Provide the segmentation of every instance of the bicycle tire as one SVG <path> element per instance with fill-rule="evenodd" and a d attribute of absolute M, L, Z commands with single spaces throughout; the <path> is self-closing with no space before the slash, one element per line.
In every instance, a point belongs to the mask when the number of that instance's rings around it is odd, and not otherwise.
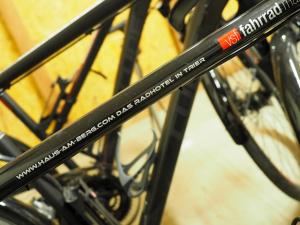
<path fill-rule="evenodd" d="M 243 146 L 249 155 L 260 169 L 269 179 L 272 183 L 289 196 L 297 200 L 300 200 L 300 179 L 298 183 L 292 182 L 275 164 L 258 143 L 254 136 L 251 133 L 241 118 L 241 116 L 237 106 L 230 96 L 234 90 L 228 89 L 228 85 L 217 70 L 213 70 L 206 76 L 202 80 L 205 89 L 218 115 L 231 136 L 236 143 Z M 276 88 L 270 79 L 263 75 L 263 85 L 272 85 L 268 89 L 276 92 Z M 295 157 L 295 159 L 300 168 L 300 157 Z M 277 94 L 273 94 L 278 98 Z"/>
<path fill-rule="evenodd" d="M 17 214 L 11 211 L 7 210 L 0 210 L 0 225 L 33 225 L 35 224 L 28 222 L 30 221 L 25 220 L 23 219 L 25 218 L 21 217 Z"/>
<path fill-rule="evenodd" d="M 0 225 L 52 225 L 53 223 L 45 217 L 30 207 L 17 200 L 9 198 L 9 199 L 4 200 L 0 207 Z"/>

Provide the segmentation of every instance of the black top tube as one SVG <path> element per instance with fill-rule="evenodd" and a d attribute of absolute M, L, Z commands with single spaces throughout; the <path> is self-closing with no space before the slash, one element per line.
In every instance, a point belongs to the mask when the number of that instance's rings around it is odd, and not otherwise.
<path fill-rule="evenodd" d="M 88 10 L 72 22 L 67 26 L 58 32 L 47 40 L 36 47 L 20 58 L 19 58 L 17 62 L 4 70 L 0 74 L 0 90 L 9 88 L 12 83 L 15 79 L 19 78 L 23 75 L 27 75 L 31 72 L 38 68 L 45 60 L 65 47 L 84 34 L 90 32 L 97 24 L 101 24 L 126 6 L 130 3 L 136 0 L 103 0 Z"/>

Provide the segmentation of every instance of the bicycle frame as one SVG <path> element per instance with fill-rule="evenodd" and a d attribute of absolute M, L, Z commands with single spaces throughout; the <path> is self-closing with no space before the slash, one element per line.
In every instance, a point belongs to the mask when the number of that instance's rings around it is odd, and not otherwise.
<path fill-rule="evenodd" d="M 34 179 L 62 163 L 68 158 L 72 156 L 93 141 L 119 126 L 124 122 L 148 106 L 169 93 L 193 80 L 218 65 L 233 57 L 246 48 L 250 47 L 254 43 L 261 38 L 266 36 L 294 15 L 300 10 L 300 0 L 268 0 L 259 4 L 247 12 L 220 29 L 186 51 L 175 59 L 151 74 L 141 81 L 123 91 L 101 106 L 97 108 L 68 127 L 56 133 L 34 148 L 18 157 L 16 160 L 8 164 L 0 170 L 0 198 L 2 199 Z M 107 9 L 107 1 L 99 4 L 99 11 L 104 12 L 101 18 L 104 19 L 108 16 L 124 7 L 129 1 L 119 0 L 109 2 L 116 2 L 115 9 Z M 0 74 L 0 85 L 6 88 L 11 84 L 12 79 L 6 75 Z M 104 7 L 108 10 L 106 13 Z"/>
<path fill-rule="evenodd" d="M 61 112 L 57 115 L 56 124 L 54 131 L 59 130 L 66 121 L 71 108 L 75 102 L 81 88 L 88 74 L 90 66 L 94 61 L 101 46 L 111 26 L 111 22 L 115 13 L 114 9 L 125 6 L 134 1 L 133 0 L 121 1 L 111 1 L 107 0 L 99 3 L 88 10 L 60 31 L 44 42 L 20 58 L 18 61 L 1 72 L 0 85 L 2 89 L 0 96 L 1 101 L 41 140 L 47 137 L 46 131 L 53 119 L 53 111 L 46 120 L 43 120 L 38 123 L 33 120 L 9 95 L 4 92 L 11 84 L 16 82 L 24 77 L 48 61 L 54 56 L 65 49 L 77 40 L 93 31 L 95 26 L 102 26 L 102 28 L 96 35 L 90 50 L 85 60 L 84 67 L 80 69 L 79 74 L 76 79 L 69 94 Z M 59 96 L 55 103 L 57 105 L 63 96 Z M 63 95 L 66 93 L 62 93 L 59 95 Z"/>
<path fill-rule="evenodd" d="M 101 29 L 97 32 L 83 64 L 76 73 L 74 81 L 71 84 L 71 90 L 66 94 L 65 89 L 69 82 L 59 78 L 57 82 L 61 90 L 55 101 L 50 113 L 42 117 L 39 122 L 35 122 L 28 113 L 25 112 L 20 105 L 16 102 L 5 92 L 0 95 L 0 99 L 9 110 L 22 121 L 24 125 L 30 129 L 41 141 L 53 133 L 61 129 L 67 121 L 70 112 L 77 99 L 80 91 L 86 79 L 107 35 L 112 32 L 119 30 L 124 30 L 125 34 L 125 38 L 117 76 L 114 94 L 129 86 L 134 65 L 138 49 L 138 45 L 151 0 L 142 0 L 137 4 L 133 4 L 130 8 L 130 13 L 125 31 L 125 22 L 112 27 L 113 16 L 109 19 L 101 24 Z M 107 166 L 107 170 L 105 167 L 105 173 L 110 173 L 112 166 L 112 162 L 114 158 L 114 149 L 116 149 L 118 140 L 118 132 L 115 131 L 107 135 L 103 150 L 101 163 Z M 3 74 L 7 73 L 9 78 L 13 77 L 10 71 L 11 69 L 20 67 L 20 64 L 30 64 L 35 56 L 33 53 L 28 53 L 23 60 L 17 62 L 4 71 Z M 31 51 L 43 51 L 44 47 L 53 37 L 43 43 L 35 50 Z M 77 167 L 75 163 L 71 160 L 64 163 L 72 169 Z M 55 122 L 55 129 L 50 133 L 46 133 L 49 127 L 52 122 Z M 58 113 L 57 108 L 63 100 L 64 105 Z M 89 18 L 91 13 L 86 13 L 78 18 L 86 17 Z M 87 151 L 84 153 L 91 156 Z M 72 23 L 66 27 L 72 26 Z M 19 70 L 17 74 L 21 74 Z M 48 58 L 44 61 L 47 62 Z M 67 32 L 65 35 L 69 35 Z M 97 157 L 93 155 L 92 157 Z"/>
<path fill-rule="evenodd" d="M 33 134 L 41 140 L 45 139 L 48 135 L 46 131 L 51 123 L 51 122 L 55 121 L 56 123 L 53 133 L 61 128 L 67 120 L 69 114 L 72 107 L 75 103 L 82 87 L 86 79 L 91 67 L 94 62 L 98 52 L 99 52 L 104 40 L 106 36 L 109 32 L 109 28 L 111 27 L 112 19 L 103 24 L 102 30 L 98 31 L 93 42 L 85 60 L 83 64 L 79 69 L 75 76 L 74 75 L 75 79 L 72 85 L 70 92 L 66 94 L 65 89 L 69 82 L 60 78 L 57 82 L 60 89 L 60 91 L 51 110 L 48 115 L 43 116 L 39 122 L 35 122 L 28 113 L 26 113 L 20 105 L 4 91 L 0 96 L 0 99 L 4 104 L 27 128 L 31 130 Z M 61 102 L 61 100 L 65 100 L 64 104 L 60 112 L 57 112 L 57 108 Z M 18 67 L 19 61 L 11 66 L 12 67 Z M 28 60 L 31 60 L 31 57 L 29 53 Z"/>
<path fill-rule="evenodd" d="M 121 91 L 130 85 L 130 83 L 138 53 L 140 40 L 141 36 L 148 13 L 147 12 L 149 9 L 151 0 L 141 0 L 135 4 L 131 8 L 131 12 L 128 18 L 123 46 L 118 69 L 113 95 L 114 95 Z M 104 141 L 102 152 L 102 157 L 101 161 L 103 168 L 103 172 L 107 175 L 112 173 L 113 167 L 113 163 L 119 143 L 119 133 L 121 130 L 121 126 L 111 132 L 105 136 Z"/>
<path fill-rule="evenodd" d="M 0 95 L 0 99 L 9 110 L 37 137 L 41 140 L 45 139 L 49 135 L 46 131 L 48 130 L 49 126 L 52 122 L 55 122 L 55 128 L 50 134 L 53 133 L 60 129 L 66 122 L 68 118 L 70 112 L 77 99 L 77 98 L 91 68 L 102 45 L 106 37 L 110 30 L 112 23 L 113 17 L 102 24 L 101 28 L 96 34 L 90 49 L 87 55 L 83 64 L 76 73 L 74 83 L 73 81 L 71 89 L 67 94 L 65 90 L 69 82 L 60 78 L 58 79 L 57 83 L 60 89 L 58 95 L 55 100 L 54 104 L 51 110 L 48 115 L 42 117 L 39 122 L 35 122 L 28 113 L 26 113 L 18 103 L 5 92 Z M 71 159 L 65 162 L 65 164 L 68 168 L 73 169 L 77 167 L 76 163 Z M 65 100 L 62 108 L 60 112 L 57 112 L 58 107 L 63 100 Z M 18 62 L 10 67 L 14 67 L 18 66 L 19 62 Z M 29 53 L 28 59 L 30 62 L 31 58 Z"/>
<path fill-rule="evenodd" d="M 55 34 L 47 40 L 39 45 L 35 48 L 30 51 L 22 57 L 14 64 L 1 72 L 0 81 L 0 87 L 4 90 L 8 88 L 15 82 L 27 75 L 32 71 L 44 64 L 49 58 L 51 56 L 61 51 L 66 47 L 71 45 L 75 41 L 77 40 L 85 34 L 88 34 L 93 31 L 94 27 L 101 24 L 129 5 L 136 0 L 116 0 L 112 1 L 108 0 L 104 0 L 89 9 L 64 28 Z"/>
<path fill-rule="evenodd" d="M 149 187 L 146 194 L 144 208 L 141 216 L 140 225 L 160 225 L 163 214 L 169 191 L 181 148 L 183 142 L 193 105 L 197 92 L 199 84 L 199 79 L 196 80 L 185 86 L 180 90 L 175 91 L 171 98 L 160 140 L 157 150 L 157 157 L 150 180 L 151 185 Z M 222 15 L 222 12 L 228 1 L 229 0 L 218 0 L 217 2 L 209 0 L 198 0 L 198 1 L 193 11 L 193 14 L 190 18 L 185 30 L 184 48 L 186 49 L 208 35 L 219 27 Z"/>

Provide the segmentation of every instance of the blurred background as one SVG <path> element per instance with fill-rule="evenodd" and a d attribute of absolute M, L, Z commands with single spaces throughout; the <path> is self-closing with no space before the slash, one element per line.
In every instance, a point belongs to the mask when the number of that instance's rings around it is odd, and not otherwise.
<path fill-rule="evenodd" d="M 273 185 L 269 181 L 254 164 L 242 148 L 234 144 L 217 116 L 201 86 L 200 86 L 182 149 L 164 216 L 163 224 L 167 225 L 196 224 L 228 224 L 235 225 L 246 224 L 275 225 L 289 224 L 293 218 L 300 213 L 298 203 L 281 192 Z M 48 37 L 86 9 L 94 4 L 95 0 L 0 0 L 0 71 L 10 65 L 21 55 Z M 51 94 L 53 84 L 58 76 L 69 78 L 73 76 L 83 60 L 94 35 L 88 36 L 11 88 L 9 92 L 35 120 L 39 120 L 45 108 Z M 124 34 L 118 31 L 108 35 L 93 67 L 95 71 L 101 72 L 106 78 L 91 72 L 71 113 L 69 123 L 74 121 L 111 97 Z M 156 1 L 153 1 L 153 8 L 150 12 L 143 32 L 138 59 L 144 75 L 149 73 L 178 55 L 182 47 L 178 40 L 178 36 L 165 19 L 155 8 Z M 20 139 L 31 147 L 38 144 L 38 139 L 1 103 L 0 108 L 0 130 Z M 133 119 L 126 125 L 127 131 L 122 154 L 132 154 L 144 144 L 143 139 L 137 138 L 143 128 L 149 122 L 145 113 Z M 237 3 L 233 0 L 228 5 L 224 14 L 230 14 L 237 9 Z M 115 24 L 124 20 L 128 15 L 128 10 L 116 17 Z M 132 83 L 138 80 L 138 75 L 134 74 Z M 168 97 L 162 101 L 167 106 Z"/>

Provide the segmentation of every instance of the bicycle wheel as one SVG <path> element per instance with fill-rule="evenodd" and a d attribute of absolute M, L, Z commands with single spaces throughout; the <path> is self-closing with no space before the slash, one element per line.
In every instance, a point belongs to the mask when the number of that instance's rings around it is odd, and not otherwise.
<path fill-rule="evenodd" d="M 25 219 L 21 218 L 15 214 L 11 212 L 5 211 L 0 210 L 0 225 L 28 225 L 28 221 L 24 221 L 24 220 Z M 30 224 L 32 224 L 31 222 Z"/>
<path fill-rule="evenodd" d="M 40 214 L 32 208 L 14 199 L 7 199 L 3 201 L 0 207 L 0 225 L 52 225 L 53 223 L 49 220 Z"/>
<path fill-rule="evenodd" d="M 294 199 L 300 200 L 300 152 L 299 143 L 284 108 L 279 95 L 272 81 L 267 75 L 249 56 L 248 52 L 241 55 L 237 58 L 231 60 L 231 65 L 226 64 L 213 71 L 203 79 L 204 86 L 217 112 L 228 131 L 237 144 L 243 145 L 253 160 L 270 180 L 281 190 Z M 245 65 L 245 60 L 249 62 L 253 66 Z"/>

